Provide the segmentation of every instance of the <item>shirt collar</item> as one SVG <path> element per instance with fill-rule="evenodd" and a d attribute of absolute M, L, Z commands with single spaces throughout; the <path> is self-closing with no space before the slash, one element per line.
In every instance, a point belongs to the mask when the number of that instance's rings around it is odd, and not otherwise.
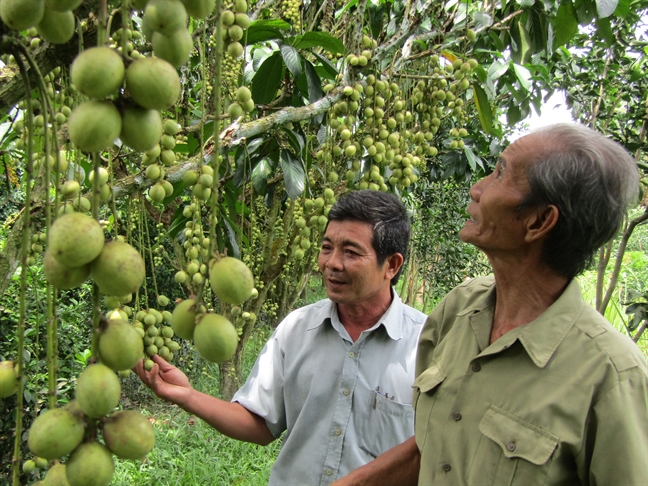
<path fill-rule="evenodd" d="M 534 363 L 540 368 L 544 368 L 568 332 L 573 326 L 576 319 L 581 313 L 585 303 L 583 299 L 580 287 L 576 279 L 572 279 L 561 295 L 547 310 L 531 323 L 521 326 L 508 332 L 485 350 L 483 355 L 497 353 L 511 346 L 515 341 L 519 340 Z M 495 286 L 467 310 L 461 313 L 466 314 L 470 308 L 472 312 L 486 311 L 490 313 L 489 325 L 492 326 L 493 303 L 495 298 Z"/>
<path fill-rule="evenodd" d="M 403 337 L 402 322 L 401 316 L 402 316 L 403 305 L 402 301 L 396 291 L 392 287 L 392 301 L 390 306 L 373 327 L 363 332 L 371 332 L 378 328 L 382 325 L 391 339 L 398 340 Z M 307 330 L 312 330 L 319 327 L 328 320 L 339 333 L 343 327 L 337 311 L 337 304 L 325 298 L 318 314 L 309 326 Z"/>

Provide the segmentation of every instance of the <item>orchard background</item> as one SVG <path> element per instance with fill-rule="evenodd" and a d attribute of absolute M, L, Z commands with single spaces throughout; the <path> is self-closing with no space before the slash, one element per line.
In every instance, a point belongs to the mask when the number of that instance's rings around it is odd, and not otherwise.
<path fill-rule="evenodd" d="M 204 360 L 189 340 L 166 336 L 167 357 L 200 385 L 226 399 L 239 387 L 268 334 L 292 308 L 322 297 L 315 262 L 328 210 L 340 193 L 361 188 L 395 192 L 413 214 L 414 236 L 405 273 L 397 289 L 405 302 L 427 311 L 461 280 L 489 272 L 478 252 L 458 241 L 471 183 L 489 172 L 507 140 L 556 90 L 564 91 L 575 120 L 597 129 L 624 145 L 634 156 L 645 183 L 648 167 L 645 151 L 648 108 L 646 0 L 486 1 L 283 0 L 254 2 L 210 0 L 1 0 L 0 145 L 1 163 L 0 292 L 0 360 L 14 361 L 19 391 L 0 400 L 0 484 L 30 484 L 44 477 L 46 469 L 24 473 L 24 462 L 36 459 L 27 445 L 27 431 L 40 412 L 67 404 L 75 395 L 78 375 L 97 359 L 96 335 L 103 319 L 118 317 L 134 325 L 148 314 L 164 316 L 156 324 L 168 328 L 175 305 L 191 297 L 233 322 L 239 337 L 233 357 L 215 366 Z M 60 214 L 82 212 L 99 221 L 107 238 L 123 240 L 138 251 L 145 265 L 146 278 L 131 297 L 104 295 L 91 278 L 69 290 L 58 289 L 45 277 L 43 253 L 48 247 L 48 231 Z M 597 266 L 582 278 L 593 305 L 645 349 L 648 302 L 646 199 L 632 213 L 621 235 L 598 253 Z M 201 464 L 174 452 L 177 443 L 159 430 L 150 395 L 132 376 L 122 372 L 120 409 L 145 411 L 155 425 L 158 445 L 139 462 L 118 459 L 114 484 L 201 484 L 200 476 L 156 476 L 154 470 L 174 460 L 197 472 Z M 210 260 L 217 254 L 239 258 L 253 271 L 255 292 L 240 306 L 216 298 L 210 286 Z M 225 465 L 222 483 L 263 484 L 254 461 Z M 126 71 L 107 92 L 90 93 L 88 86 L 109 85 L 114 59 Z M 155 69 L 138 75 L 131 66 L 155 57 Z M 86 67 L 75 72 L 70 66 L 84 50 Z M 95 54 L 96 46 L 111 48 L 113 56 Z M 252 446 L 238 458 L 261 456 Z M 201 448 L 185 436 L 186 449 Z M 206 477 L 222 476 L 209 469 Z"/>

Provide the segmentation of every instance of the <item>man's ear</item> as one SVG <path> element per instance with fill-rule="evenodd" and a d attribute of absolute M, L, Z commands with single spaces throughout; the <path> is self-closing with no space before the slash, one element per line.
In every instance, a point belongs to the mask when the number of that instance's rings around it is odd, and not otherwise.
<path fill-rule="evenodd" d="M 385 262 L 386 266 L 386 277 L 390 280 L 396 275 L 402 266 L 404 261 L 404 257 L 399 253 L 395 253 L 388 257 Z"/>
<path fill-rule="evenodd" d="M 528 217 L 527 222 L 525 241 L 530 242 L 536 241 L 544 237 L 554 228 L 558 221 L 559 215 L 559 209 L 554 205 L 547 205 L 549 206 L 540 207 L 532 210 Z"/>

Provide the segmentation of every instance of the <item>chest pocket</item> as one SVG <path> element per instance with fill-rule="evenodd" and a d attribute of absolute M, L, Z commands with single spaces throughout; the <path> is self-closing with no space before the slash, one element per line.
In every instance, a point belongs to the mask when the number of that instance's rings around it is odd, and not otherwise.
<path fill-rule="evenodd" d="M 503 485 L 525 485 L 543 484 L 549 469 L 550 459 L 559 442 L 559 438 L 552 434 L 498 407 L 491 405 L 479 424 L 479 431 L 494 443 L 495 447 L 479 447 L 478 456 L 472 466 L 476 466 L 483 461 L 490 461 L 490 467 L 495 466 L 493 481 L 488 484 Z M 478 468 L 472 467 L 471 477 L 479 474 Z"/>
<path fill-rule="evenodd" d="M 403 404 L 385 397 L 374 391 L 370 394 L 370 400 L 365 401 L 366 408 L 362 430 L 359 440 L 359 447 L 370 455 L 375 457 L 403 442 L 414 435 L 414 414 L 412 406 L 408 404 Z"/>
<path fill-rule="evenodd" d="M 415 380 L 414 385 L 413 402 L 415 410 L 415 425 L 417 442 L 421 448 L 424 446 L 429 428 L 429 420 L 430 414 L 436 400 L 436 392 L 447 376 L 437 362 L 432 361 L 427 369 L 422 372 Z"/>

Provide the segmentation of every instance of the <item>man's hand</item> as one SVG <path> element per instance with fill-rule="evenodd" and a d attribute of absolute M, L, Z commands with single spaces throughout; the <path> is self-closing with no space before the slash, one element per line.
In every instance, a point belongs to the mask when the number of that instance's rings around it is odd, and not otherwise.
<path fill-rule="evenodd" d="M 142 360 L 139 361 L 134 370 L 141 380 L 159 397 L 170 402 L 181 405 L 187 402 L 193 389 L 188 379 L 184 373 L 155 354 L 152 359 L 155 363 L 150 371 L 146 371 Z"/>

